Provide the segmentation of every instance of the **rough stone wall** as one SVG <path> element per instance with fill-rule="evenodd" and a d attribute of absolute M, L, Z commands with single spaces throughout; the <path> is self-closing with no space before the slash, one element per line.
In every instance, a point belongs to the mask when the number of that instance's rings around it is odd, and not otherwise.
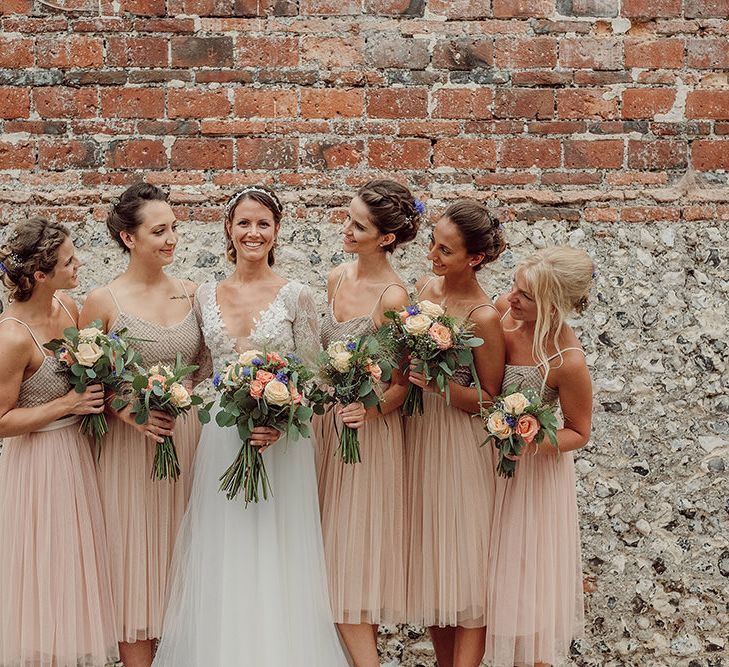
<path fill-rule="evenodd" d="M 223 275 L 222 204 L 239 183 L 264 182 L 277 186 L 288 206 L 279 259 L 280 271 L 312 283 L 322 299 L 325 274 L 342 259 L 336 227 L 353 188 L 372 175 L 389 175 L 409 183 L 435 214 L 452 198 L 465 193 L 483 197 L 506 226 L 511 248 L 482 278 L 490 294 L 503 291 L 519 258 L 546 244 L 567 242 L 587 249 L 598 265 L 592 304 L 578 326 L 595 382 L 594 435 L 578 459 L 587 616 L 585 639 L 574 644 L 574 665 L 718 667 L 729 665 L 729 400 L 727 390 L 729 207 L 729 2 L 725 0 L 326 0 L 52 0 L 63 11 L 38 0 L 0 0 L 0 225 L 38 213 L 72 224 L 86 267 L 80 292 L 109 279 L 122 267 L 120 255 L 108 242 L 102 222 L 110 199 L 140 176 L 170 188 L 181 224 L 181 241 L 174 272 L 199 281 Z M 432 665 L 432 649 L 419 628 L 384 629 L 381 646 L 392 665 Z M 394 263 L 409 282 L 425 271 L 425 230 L 415 244 L 395 254 Z"/>

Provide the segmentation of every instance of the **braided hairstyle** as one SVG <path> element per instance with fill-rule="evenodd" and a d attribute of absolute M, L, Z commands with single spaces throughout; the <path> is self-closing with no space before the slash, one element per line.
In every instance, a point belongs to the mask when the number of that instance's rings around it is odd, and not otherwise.
<path fill-rule="evenodd" d="M 38 217 L 34 217 L 16 226 L 14 236 L 0 248 L 0 279 L 9 292 L 9 300 L 23 302 L 30 298 L 36 285 L 35 272 L 51 275 L 55 269 L 58 260 L 59 248 L 69 236 L 69 230 L 62 224 Z"/>
<path fill-rule="evenodd" d="M 487 208 L 479 201 L 469 198 L 464 198 L 456 201 L 448 206 L 443 215 L 448 220 L 458 227 L 468 254 L 483 254 L 484 258 L 473 268 L 474 272 L 480 270 L 484 265 L 495 261 L 506 248 L 506 244 L 501 225 L 490 214 Z"/>
<path fill-rule="evenodd" d="M 398 245 L 412 241 L 416 236 L 424 208 L 421 202 L 417 202 L 413 195 L 408 188 L 392 180 L 380 179 L 370 181 L 361 187 L 357 192 L 357 196 L 368 208 L 370 219 L 382 235 L 391 233 L 395 235 L 395 239 L 383 249 L 387 252 L 393 252 Z"/>
<path fill-rule="evenodd" d="M 255 201 L 271 211 L 276 228 L 280 225 L 283 214 L 283 206 L 275 192 L 269 187 L 263 185 L 245 186 L 228 201 L 224 229 L 226 241 L 226 257 L 231 263 L 235 264 L 237 260 L 237 252 L 233 243 L 229 228 L 232 223 L 235 210 L 240 202 L 247 199 Z M 274 248 L 270 248 L 268 255 L 268 265 L 273 266 L 275 261 Z"/>
<path fill-rule="evenodd" d="M 106 225 L 111 236 L 124 252 L 131 252 L 121 237 L 121 231 L 132 235 L 142 223 L 140 212 L 143 206 L 149 201 L 160 201 L 167 202 L 169 196 L 158 187 L 144 182 L 139 182 L 129 187 L 112 206 L 112 208 L 107 217 Z"/>

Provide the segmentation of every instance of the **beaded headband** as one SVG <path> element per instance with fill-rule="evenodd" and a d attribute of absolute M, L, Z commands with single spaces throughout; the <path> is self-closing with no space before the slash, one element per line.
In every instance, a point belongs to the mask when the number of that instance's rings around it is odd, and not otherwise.
<path fill-rule="evenodd" d="M 271 200 L 279 214 L 283 213 L 283 207 L 276 194 L 257 186 L 247 186 L 233 196 L 228 203 L 226 209 L 229 216 L 235 208 L 240 199 L 245 195 L 252 193 L 257 193 L 265 196 Z"/>

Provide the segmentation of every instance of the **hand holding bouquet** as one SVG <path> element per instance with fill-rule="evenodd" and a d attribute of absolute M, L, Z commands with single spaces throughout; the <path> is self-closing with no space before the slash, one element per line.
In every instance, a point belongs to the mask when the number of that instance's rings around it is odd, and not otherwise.
<path fill-rule="evenodd" d="M 353 340 L 332 342 L 321 355 L 319 375 L 324 384 L 334 390 L 330 400 L 345 405 L 360 401 L 366 408 L 378 405 L 382 399 L 381 381 L 389 381 L 392 369 L 391 364 L 384 354 L 376 336 L 363 336 Z M 361 463 L 361 457 L 357 430 L 344 423 L 340 436 L 340 453 L 345 463 Z"/>
<path fill-rule="evenodd" d="M 520 390 L 517 385 L 510 385 L 504 393 L 494 398 L 491 407 L 483 415 L 484 423 L 489 435 L 483 445 L 493 440 L 499 454 L 497 469 L 498 474 L 505 477 L 513 477 L 516 467 L 516 458 L 520 456 L 524 447 L 532 443 L 540 444 L 546 435 L 553 444 L 559 449 L 556 435 L 557 421 L 555 414 L 548 406 L 543 405 L 537 393 L 530 389 Z"/>
<path fill-rule="evenodd" d="M 135 417 L 136 423 L 141 425 L 147 423 L 153 410 L 159 411 L 175 417 L 184 414 L 194 406 L 202 404 L 202 399 L 190 393 L 183 384 L 183 380 L 197 370 L 197 366 L 183 366 L 181 356 L 178 352 L 174 368 L 162 365 L 156 365 L 146 370 L 139 368 L 130 385 L 136 394 L 132 402 L 131 412 Z M 157 480 L 168 479 L 177 480 L 181 471 L 172 435 L 164 435 L 161 442 L 157 442 L 151 477 Z M 113 408 L 119 410 L 129 405 L 129 400 L 119 396 L 112 403 Z"/>
<path fill-rule="evenodd" d="M 409 306 L 401 312 L 388 311 L 384 314 L 390 321 L 390 327 L 401 354 L 406 354 L 414 361 L 420 362 L 427 381 L 435 380 L 438 389 L 445 394 L 446 401 L 450 403 L 450 387 L 449 382 L 458 366 L 468 366 L 478 384 L 478 380 L 474 364 L 472 349 L 483 344 L 483 339 L 474 336 L 455 318 L 447 315 L 441 306 L 424 299 Z M 423 401 L 422 388 L 410 383 L 406 397 L 402 407 L 402 415 L 413 416 L 416 412 L 423 415 Z"/>
<path fill-rule="evenodd" d="M 250 441 L 255 427 L 272 427 L 294 440 L 309 433 L 309 423 L 314 409 L 302 404 L 302 398 L 309 395 L 307 383 L 314 375 L 294 354 L 282 356 L 274 352 L 265 353 L 257 350 L 249 350 L 241 354 L 220 373 L 216 373 L 213 379 L 213 385 L 220 394 L 220 410 L 216 416 L 216 423 L 222 427 L 236 427 L 242 444 L 237 457 L 220 478 L 220 491 L 225 491 L 228 499 L 234 499 L 242 489 L 246 505 L 251 502 L 259 502 L 261 495 L 266 500 L 271 489 L 261 451 Z M 208 404 L 199 414 L 201 421 L 206 424 L 210 419 Z"/>
<path fill-rule="evenodd" d="M 70 382 L 77 393 L 83 393 L 91 385 L 100 384 L 116 391 L 123 382 L 129 366 L 138 361 L 139 357 L 124 338 L 125 329 L 105 334 L 101 331 L 102 323 L 96 319 L 88 327 L 81 329 L 71 327 L 64 330 L 64 338 L 51 340 L 43 346 L 52 351 L 57 359 L 67 367 Z M 108 425 L 105 415 L 101 413 L 84 415 L 81 424 L 81 431 L 92 436 L 98 446 L 108 431 Z"/>

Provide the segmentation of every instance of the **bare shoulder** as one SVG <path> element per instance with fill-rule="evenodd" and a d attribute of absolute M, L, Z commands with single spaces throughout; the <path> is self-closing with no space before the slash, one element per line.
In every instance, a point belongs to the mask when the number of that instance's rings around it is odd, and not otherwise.
<path fill-rule="evenodd" d="M 195 293 L 198 287 L 198 284 L 190 280 L 184 279 L 181 281 L 187 293 L 191 296 Z"/>
<path fill-rule="evenodd" d="M 500 326 L 500 314 L 492 307 L 488 307 L 488 304 L 483 304 L 483 307 L 477 307 L 472 313 L 469 319 L 477 326 L 487 328 L 496 326 Z"/>
<path fill-rule="evenodd" d="M 390 310 L 399 310 L 408 304 L 410 299 L 407 289 L 402 283 L 393 283 L 386 287 L 381 299 L 382 312 Z"/>
<path fill-rule="evenodd" d="M 102 309 L 109 308 L 113 303 L 110 291 L 108 286 L 103 286 L 91 290 L 86 296 L 84 303 L 84 308 L 91 307 L 98 309 Z"/>
<path fill-rule="evenodd" d="M 7 368 L 20 366 L 25 367 L 30 359 L 35 344 L 27 328 L 21 323 L 0 316 L 0 346 L 3 350 L 2 357 L 3 361 L 2 365 Z"/>
<path fill-rule="evenodd" d="M 78 321 L 78 317 L 79 313 L 78 307 L 74 299 L 64 292 L 58 291 L 55 296 L 61 302 L 74 318 Z"/>
<path fill-rule="evenodd" d="M 432 280 L 436 280 L 434 276 L 430 274 L 426 274 L 417 279 L 415 285 L 416 290 L 419 292 Z"/>
<path fill-rule="evenodd" d="M 508 295 L 504 294 L 497 298 L 497 299 L 494 303 L 494 305 L 497 309 L 502 317 L 508 312 L 510 308 L 507 296 Z"/>

